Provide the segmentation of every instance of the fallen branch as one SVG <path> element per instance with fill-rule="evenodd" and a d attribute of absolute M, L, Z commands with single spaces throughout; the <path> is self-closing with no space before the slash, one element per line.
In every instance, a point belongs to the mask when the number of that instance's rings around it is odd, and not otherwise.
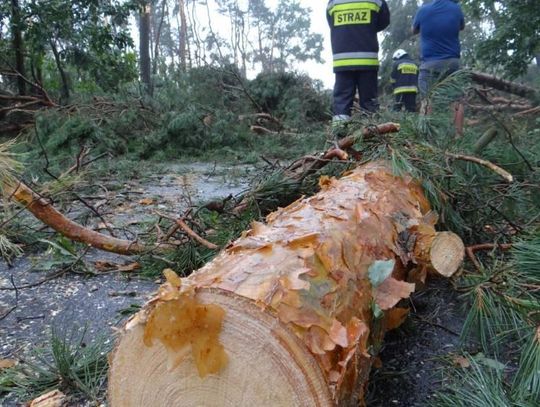
<path fill-rule="evenodd" d="M 354 144 L 360 139 L 370 139 L 385 134 L 400 132 L 400 125 L 396 123 L 386 123 L 375 126 L 370 126 L 356 132 L 352 135 L 341 139 L 332 147 L 319 157 L 307 156 L 293 162 L 286 170 L 290 177 L 300 179 L 304 178 L 315 171 L 322 168 L 335 158 L 342 160 L 347 160 L 348 158 L 346 151 L 351 149 Z M 307 162 L 313 162 L 308 168 L 304 168 Z M 301 168 L 303 172 L 297 173 L 296 171 Z"/>
<path fill-rule="evenodd" d="M 208 241 L 200 236 L 194 231 L 181 219 L 176 219 L 175 221 L 178 226 L 189 236 L 196 241 L 202 245 L 208 248 L 208 249 L 215 250 L 219 249 L 220 248 L 216 245 Z"/>
<path fill-rule="evenodd" d="M 4 182 L 2 188 L 5 194 L 14 200 L 20 203 L 38 219 L 48 226 L 64 236 L 74 241 L 81 242 L 98 249 L 125 255 L 139 254 L 149 250 L 149 248 L 135 241 L 129 241 L 120 239 L 105 235 L 89 229 L 69 219 L 55 209 L 50 202 L 36 194 L 34 191 L 22 182 Z"/>
<path fill-rule="evenodd" d="M 262 135 L 267 134 L 278 134 L 278 132 L 266 128 L 262 126 L 252 125 L 251 127 L 250 125 L 250 130 L 256 134 Z"/>
<path fill-rule="evenodd" d="M 255 125 L 251 125 L 253 126 L 250 126 L 250 130 L 256 134 L 261 135 L 287 135 L 296 136 L 299 134 L 295 133 L 286 131 L 276 131 L 268 129 L 262 126 Z"/>
<path fill-rule="evenodd" d="M 13 72 L 1 72 L 1 74 L 6 75 L 15 76 L 19 77 L 31 86 L 37 89 L 42 95 L 44 99 L 43 103 L 50 107 L 56 107 L 59 105 L 53 101 L 50 97 L 45 89 L 38 83 L 32 81 L 27 78 L 21 73 L 13 69 Z M 32 97 L 30 96 L 20 96 L 23 97 Z"/>
<path fill-rule="evenodd" d="M 529 99 L 535 99 L 537 96 L 537 91 L 533 88 L 528 86 L 505 80 L 498 78 L 494 76 L 479 72 L 473 71 L 471 74 L 471 79 L 475 82 L 482 85 L 486 85 L 494 88 L 501 91 L 513 94 Z"/>
<path fill-rule="evenodd" d="M 337 144 L 339 148 L 345 150 L 351 147 L 360 139 L 370 139 L 380 135 L 400 132 L 400 124 L 390 122 L 379 125 L 373 126 L 369 126 L 357 132 L 352 135 L 339 140 Z"/>
<path fill-rule="evenodd" d="M 540 106 L 537 107 L 519 112 L 515 113 L 514 116 L 523 116 L 531 114 L 535 114 L 540 113 Z"/>
<path fill-rule="evenodd" d="M 522 110 L 526 109 L 528 110 L 532 108 L 532 106 L 528 104 L 497 104 L 495 105 L 467 105 L 470 109 L 478 111 L 496 111 L 498 112 L 510 110 Z"/>
<path fill-rule="evenodd" d="M 473 146 L 473 151 L 476 155 L 477 154 L 484 150 L 484 148 L 488 146 L 496 137 L 498 134 L 498 130 L 495 126 L 488 129 Z"/>
<path fill-rule="evenodd" d="M 258 121 L 265 120 L 274 123 L 280 127 L 282 127 L 282 124 L 279 119 L 278 119 L 271 115 L 267 113 L 256 113 L 254 114 L 249 114 L 241 115 L 237 118 L 241 121 L 248 119 L 255 119 Z"/>
<path fill-rule="evenodd" d="M 481 271 L 482 267 L 480 263 L 476 257 L 474 253 L 477 251 L 490 250 L 501 249 L 499 250 L 505 251 L 509 250 L 514 246 L 511 244 L 497 244 L 489 243 L 487 244 L 481 244 L 470 246 L 465 249 L 467 255 L 477 270 L 477 271 Z"/>
<path fill-rule="evenodd" d="M 191 238 L 199 243 L 204 246 L 212 250 L 216 250 L 220 247 L 216 245 L 203 238 L 194 231 L 184 222 L 185 216 L 181 218 L 174 218 L 157 211 L 155 213 L 162 218 L 171 220 Z M 176 232 L 174 227 L 170 230 Z M 170 231 L 166 236 L 172 235 Z"/>
<path fill-rule="evenodd" d="M 511 183 L 514 181 L 513 177 L 510 173 L 498 166 L 486 160 L 476 157 L 459 154 L 449 153 L 451 152 L 446 152 L 446 155 L 451 158 L 466 161 L 472 162 L 485 167 L 496 173 L 508 182 Z"/>
<path fill-rule="evenodd" d="M 31 101 L 21 104 L 17 104 L 3 108 L 0 109 L 0 115 L 4 114 L 5 113 L 16 109 L 20 110 L 24 110 L 24 109 L 38 104 L 42 104 L 45 103 L 41 100 L 33 100 L 35 101 Z"/>

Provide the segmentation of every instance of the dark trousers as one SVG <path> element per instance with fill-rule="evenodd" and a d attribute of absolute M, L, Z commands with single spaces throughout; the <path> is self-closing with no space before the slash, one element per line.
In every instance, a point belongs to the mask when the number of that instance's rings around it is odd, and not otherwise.
<path fill-rule="evenodd" d="M 401 111 L 404 107 L 407 112 L 416 112 L 416 99 L 417 93 L 403 93 L 395 95 L 394 111 Z"/>
<path fill-rule="evenodd" d="M 350 116 L 355 94 L 358 89 L 360 100 L 360 107 L 369 112 L 374 112 L 378 110 L 377 96 L 378 92 L 377 84 L 378 78 L 378 71 L 375 69 L 367 70 L 345 71 L 335 73 L 335 83 L 333 96 L 334 98 L 334 106 L 333 104 L 334 115 L 346 115 Z"/>

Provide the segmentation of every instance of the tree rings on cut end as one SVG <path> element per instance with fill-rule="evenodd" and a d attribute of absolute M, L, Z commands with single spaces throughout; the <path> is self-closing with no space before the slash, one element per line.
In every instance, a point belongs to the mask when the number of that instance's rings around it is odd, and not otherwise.
<path fill-rule="evenodd" d="M 437 232 L 431 244 L 430 255 L 430 261 L 433 268 L 437 273 L 445 277 L 450 277 L 455 274 L 460 267 L 463 261 L 465 253 L 465 247 L 460 237 L 454 233 L 450 232 Z"/>
<path fill-rule="evenodd" d="M 109 400 L 112 407 L 128 406 L 133 407 L 194 406 L 216 407 L 231 406 L 333 406 L 329 388 L 315 359 L 307 351 L 304 344 L 272 314 L 263 310 L 250 300 L 219 290 L 201 290 L 197 295 L 197 301 L 203 304 L 215 304 L 225 311 L 220 339 L 228 358 L 228 365 L 217 374 L 210 374 L 204 378 L 200 378 L 191 351 L 174 356 L 157 340 L 150 348 L 143 343 L 144 325 L 140 324 L 131 327 L 123 333 L 111 358 L 111 367 L 109 377 Z"/>

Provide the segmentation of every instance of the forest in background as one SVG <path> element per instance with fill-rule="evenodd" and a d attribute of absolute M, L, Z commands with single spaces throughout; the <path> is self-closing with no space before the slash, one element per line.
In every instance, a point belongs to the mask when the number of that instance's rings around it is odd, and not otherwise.
<path fill-rule="evenodd" d="M 167 171 L 168 163 L 195 161 L 244 164 L 257 168 L 247 191 L 233 198 L 197 203 L 188 220 L 191 228 L 217 246 L 223 246 L 250 225 L 251 221 L 316 190 L 319 175 L 339 175 L 351 162 L 333 164 L 293 179 L 287 176 L 289 165 L 328 149 L 331 93 L 322 83 L 296 71 L 298 61 L 321 62 L 325 27 L 313 27 L 302 2 L 279 0 L 273 8 L 263 1 L 203 1 L 11 0 L 0 3 L 0 167 L 2 180 L 15 175 L 68 214 L 76 201 L 79 206 L 70 214 L 86 225 L 97 225 L 108 234 L 109 220 L 95 204 L 84 197 L 102 194 L 95 180 L 116 180 L 119 189 L 131 180 Z M 375 141 L 359 139 L 360 162 L 386 158 L 398 174 L 410 174 L 421 181 L 433 207 L 440 213 L 442 226 L 458 233 L 472 250 L 462 274 L 452 282 L 466 312 L 462 327 L 463 353 L 441 359 L 442 383 L 430 403 L 441 406 L 469 405 L 472 399 L 480 406 L 536 405 L 540 396 L 540 309 L 539 160 L 540 8 L 535 0 L 517 1 L 461 0 L 467 24 L 462 36 L 463 62 L 468 69 L 453 75 L 431 93 L 434 115 L 424 117 L 390 112 L 389 78 L 392 51 L 401 47 L 418 57 L 418 39 L 409 32 L 413 14 L 422 2 L 411 0 L 389 0 L 393 20 L 381 43 L 381 112 L 372 117 L 358 115 L 348 127 L 349 134 L 388 121 L 400 122 L 402 131 Z M 76 366 L 73 356 L 83 351 L 54 332 L 47 366 L 38 361 L 0 370 L 0 394 L 27 400 L 55 386 L 96 403 L 104 400 L 104 348 L 97 344 L 88 349 L 88 366 Z M 0 250 L 7 263 L 16 262 L 18 257 L 47 251 L 55 258 L 44 269 L 46 278 L 67 273 L 94 274 L 94 264 L 84 260 L 86 246 L 71 243 L 41 226 L 5 200 L 0 229 Z M 156 279 L 167 266 L 187 275 L 213 257 L 217 251 L 190 240 L 177 231 L 177 240 L 185 243 L 165 256 L 147 255 L 136 258 L 142 278 Z M 157 215 L 121 232 L 153 244 L 157 230 L 172 230 L 174 221 Z M 522 92 L 517 95 L 473 82 L 472 69 L 512 81 Z M 459 97 L 466 102 L 465 135 L 455 140 L 448 105 Z M 476 155 L 507 170 L 513 177 L 511 184 L 486 168 L 454 158 L 450 155 Z M 250 209 L 238 218 L 231 208 L 247 201 Z M 217 22 L 209 26 L 202 22 L 209 19 Z"/>

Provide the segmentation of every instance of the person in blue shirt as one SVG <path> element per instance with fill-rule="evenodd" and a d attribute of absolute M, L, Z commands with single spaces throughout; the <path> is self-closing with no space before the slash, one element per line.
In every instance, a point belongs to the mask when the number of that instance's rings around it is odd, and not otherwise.
<path fill-rule="evenodd" d="M 460 47 L 459 32 L 465 28 L 464 15 L 456 0 L 434 0 L 433 2 L 423 5 L 418 11 L 413 22 L 413 34 L 420 34 L 421 48 L 420 46 L 421 60 L 419 79 L 419 86 L 421 97 L 426 97 L 433 83 L 460 69 Z"/>

